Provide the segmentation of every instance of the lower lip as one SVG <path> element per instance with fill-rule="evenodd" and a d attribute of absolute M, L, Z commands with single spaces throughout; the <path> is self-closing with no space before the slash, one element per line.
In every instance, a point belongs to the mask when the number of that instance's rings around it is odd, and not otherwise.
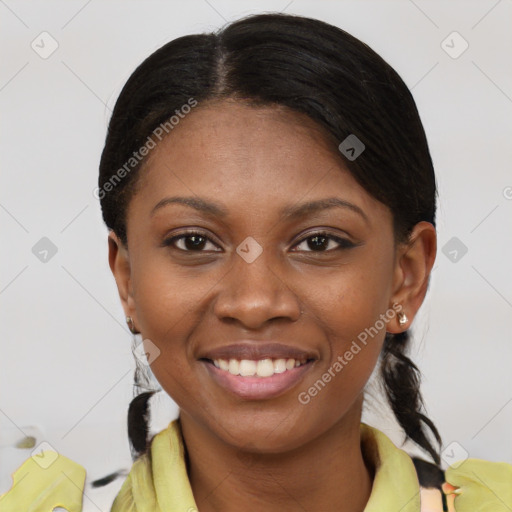
<path fill-rule="evenodd" d="M 308 363 L 284 372 L 275 374 L 269 377 L 245 377 L 234 375 L 217 367 L 212 363 L 208 361 L 200 361 L 204 363 L 208 371 L 214 380 L 221 386 L 239 397 L 249 400 L 268 399 L 277 397 L 284 393 L 296 385 L 311 368 L 313 361 L 309 361 Z"/>

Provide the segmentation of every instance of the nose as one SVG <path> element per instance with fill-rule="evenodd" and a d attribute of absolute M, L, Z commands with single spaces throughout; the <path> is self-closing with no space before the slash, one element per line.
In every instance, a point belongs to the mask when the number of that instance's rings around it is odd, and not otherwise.
<path fill-rule="evenodd" d="M 271 263 L 265 250 L 250 264 L 237 254 L 234 255 L 234 262 L 232 267 L 220 282 L 220 287 L 214 307 L 214 312 L 219 319 L 224 321 L 228 319 L 237 321 L 246 328 L 257 329 L 272 319 L 285 318 L 291 321 L 296 321 L 300 317 L 301 311 L 300 301 L 279 267 L 275 262 Z"/>

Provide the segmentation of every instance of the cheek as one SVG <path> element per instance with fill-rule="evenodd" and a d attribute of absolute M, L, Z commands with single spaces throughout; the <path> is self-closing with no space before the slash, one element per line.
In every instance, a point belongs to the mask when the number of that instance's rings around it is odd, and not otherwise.
<path fill-rule="evenodd" d="M 375 318 L 370 313 L 371 309 L 365 301 L 362 309 L 357 299 L 344 297 L 339 303 L 342 309 L 323 318 L 329 324 L 329 328 L 324 328 L 325 333 L 329 330 L 328 349 L 326 345 L 326 359 L 320 362 L 318 368 L 299 391 L 298 402 L 304 406 L 304 414 L 311 418 L 322 418 L 325 424 L 333 423 L 346 414 L 353 407 L 354 403 L 361 395 L 378 361 L 385 335 L 385 326 L 380 331 L 377 327 L 382 327 L 382 321 L 375 327 Z"/>
<path fill-rule="evenodd" d="M 187 342 L 194 323 L 193 299 L 183 286 L 180 287 L 175 278 L 169 275 L 159 273 L 157 268 L 152 267 L 153 271 L 142 274 L 134 287 L 134 295 L 138 325 L 144 339 L 150 340 L 157 348 L 157 355 L 151 362 L 151 370 L 157 380 L 168 395 L 181 407 L 194 400 L 194 394 L 190 392 L 194 384 L 190 367 L 190 347 Z"/>
<path fill-rule="evenodd" d="M 307 290 L 307 304 L 313 315 L 326 331 L 333 342 L 333 348 L 342 349 L 349 342 L 373 327 L 385 334 L 385 327 L 379 319 L 390 307 L 389 301 L 392 279 L 392 260 L 391 255 L 373 258 L 370 251 L 366 251 L 359 259 L 354 258 L 348 265 L 323 276 L 316 276 L 315 285 Z"/>
<path fill-rule="evenodd" d="M 161 342 L 172 342 L 173 338 L 180 337 L 172 335 L 181 330 L 186 331 L 186 326 L 190 324 L 196 312 L 198 301 L 208 290 L 210 280 L 200 273 L 185 269 L 180 269 L 177 265 L 173 265 L 165 255 L 165 251 L 160 251 L 156 253 L 144 252 L 138 255 L 132 262 L 132 278 L 133 294 L 139 328 L 145 337 L 153 337 Z"/>
<path fill-rule="evenodd" d="M 189 391 L 197 384 L 191 366 L 195 363 L 190 340 L 196 329 L 203 321 L 205 302 L 212 287 L 222 277 L 213 271 L 207 272 L 180 267 L 171 264 L 165 255 L 152 253 L 139 252 L 131 261 L 133 294 L 136 312 L 137 324 L 143 338 L 151 341 L 158 349 L 158 356 L 151 362 L 151 369 L 159 383 L 178 405 L 183 406 L 195 398 Z"/>
<path fill-rule="evenodd" d="M 324 357 L 320 371 L 320 382 L 307 382 L 321 392 L 324 400 L 338 400 L 339 406 L 344 407 L 338 397 L 344 397 L 348 400 L 355 398 L 364 387 L 377 362 L 385 336 L 387 322 L 391 315 L 385 316 L 389 309 L 389 293 L 391 285 L 392 252 L 385 258 L 372 258 L 370 250 L 366 255 L 359 260 L 354 259 L 351 264 L 317 280 L 314 289 L 310 289 L 307 300 L 308 308 L 317 323 L 324 332 L 328 342 L 325 346 Z M 314 394 L 316 389 L 311 389 L 308 395 Z M 326 392 L 322 391 L 325 383 Z"/>

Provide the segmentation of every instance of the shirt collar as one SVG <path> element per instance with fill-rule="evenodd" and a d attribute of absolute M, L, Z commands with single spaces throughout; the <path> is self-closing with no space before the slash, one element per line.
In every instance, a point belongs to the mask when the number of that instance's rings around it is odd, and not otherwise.
<path fill-rule="evenodd" d="M 364 457 L 375 470 L 374 478 L 371 495 L 363 512 L 379 512 L 383 511 L 404 512 L 417 512 L 420 508 L 420 487 L 415 468 L 411 458 L 405 451 L 399 448 L 380 430 L 365 423 L 360 423 L 361 445 Z"/>
<path fill-rule="evenodd" d="M 179 419 L 171 422 L 167 428 L 155 436 L 152 441 L 149 456 L 141 458 L 135 463 L 130 476 L 131 493 L 138 509 L 145 512 L 147 503 L 157 503 L 161 511 L 174 510 L 197 510 L 186 468 L 184 444 Z M 420 508 L 420 488 L 413 462 L 409 455 L 397 446 L 380 430 L 361 422 L 360 427 L 361 445 L 364 458 L 374 470 L 374 478 L 371 493 L 364 512 L 380 512 L 384 511 L 403 512 L 417 512 Z M 153 485 L 148 485 L 151 478 Z"/>

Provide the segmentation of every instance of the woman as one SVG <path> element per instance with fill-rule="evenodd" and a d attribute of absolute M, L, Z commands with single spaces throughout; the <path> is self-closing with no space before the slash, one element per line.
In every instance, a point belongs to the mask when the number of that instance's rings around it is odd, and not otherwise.
<path fill-rule="evenodd" d="M 413 98 L 396 72 L 369 47 L 340 29 L 319 21 L 293 15 L 255 15 L 231 24 L 217 33 L 182 37 L 163 46 L 139 66 L 122 89 L 112 116 L 101 160 L 98 195 L 109 234 L 109 260 L 130 329 L 141 337 L 154 376 L 180 409 L 179 417 L 150 440 L 147 435 L 147 406 L 152 390 L 133 399 L 129 414 L 129 435 L 138 457 L 113 504 L 112 512 L 274 510 L 362 511 L 491 510 L 512 508 L 512 465 L 469 459 L 447 468 L 442 489 L 450 503 L 421 489 L 414 461 L 379 430 L 360 421 L 366 383 L 377 365 L 389 404 L 408 438 L 425 450 L 440 470 L 441 436 L 422 410 L 419 370 L 407 356 L 410 327 L 424 299 L 436 253 L 436 182 L 426 138 Z M 75 470 L 75 489 L 47 492 L 48 502 L 79 511 L 84 474 L 76 464 L 62 457 L 60 471 Z M 21 482 L 2 498 L 6 510 L 19 510 L 45 488 L 42 482 L 29 498 L 20 496 Z"/>

